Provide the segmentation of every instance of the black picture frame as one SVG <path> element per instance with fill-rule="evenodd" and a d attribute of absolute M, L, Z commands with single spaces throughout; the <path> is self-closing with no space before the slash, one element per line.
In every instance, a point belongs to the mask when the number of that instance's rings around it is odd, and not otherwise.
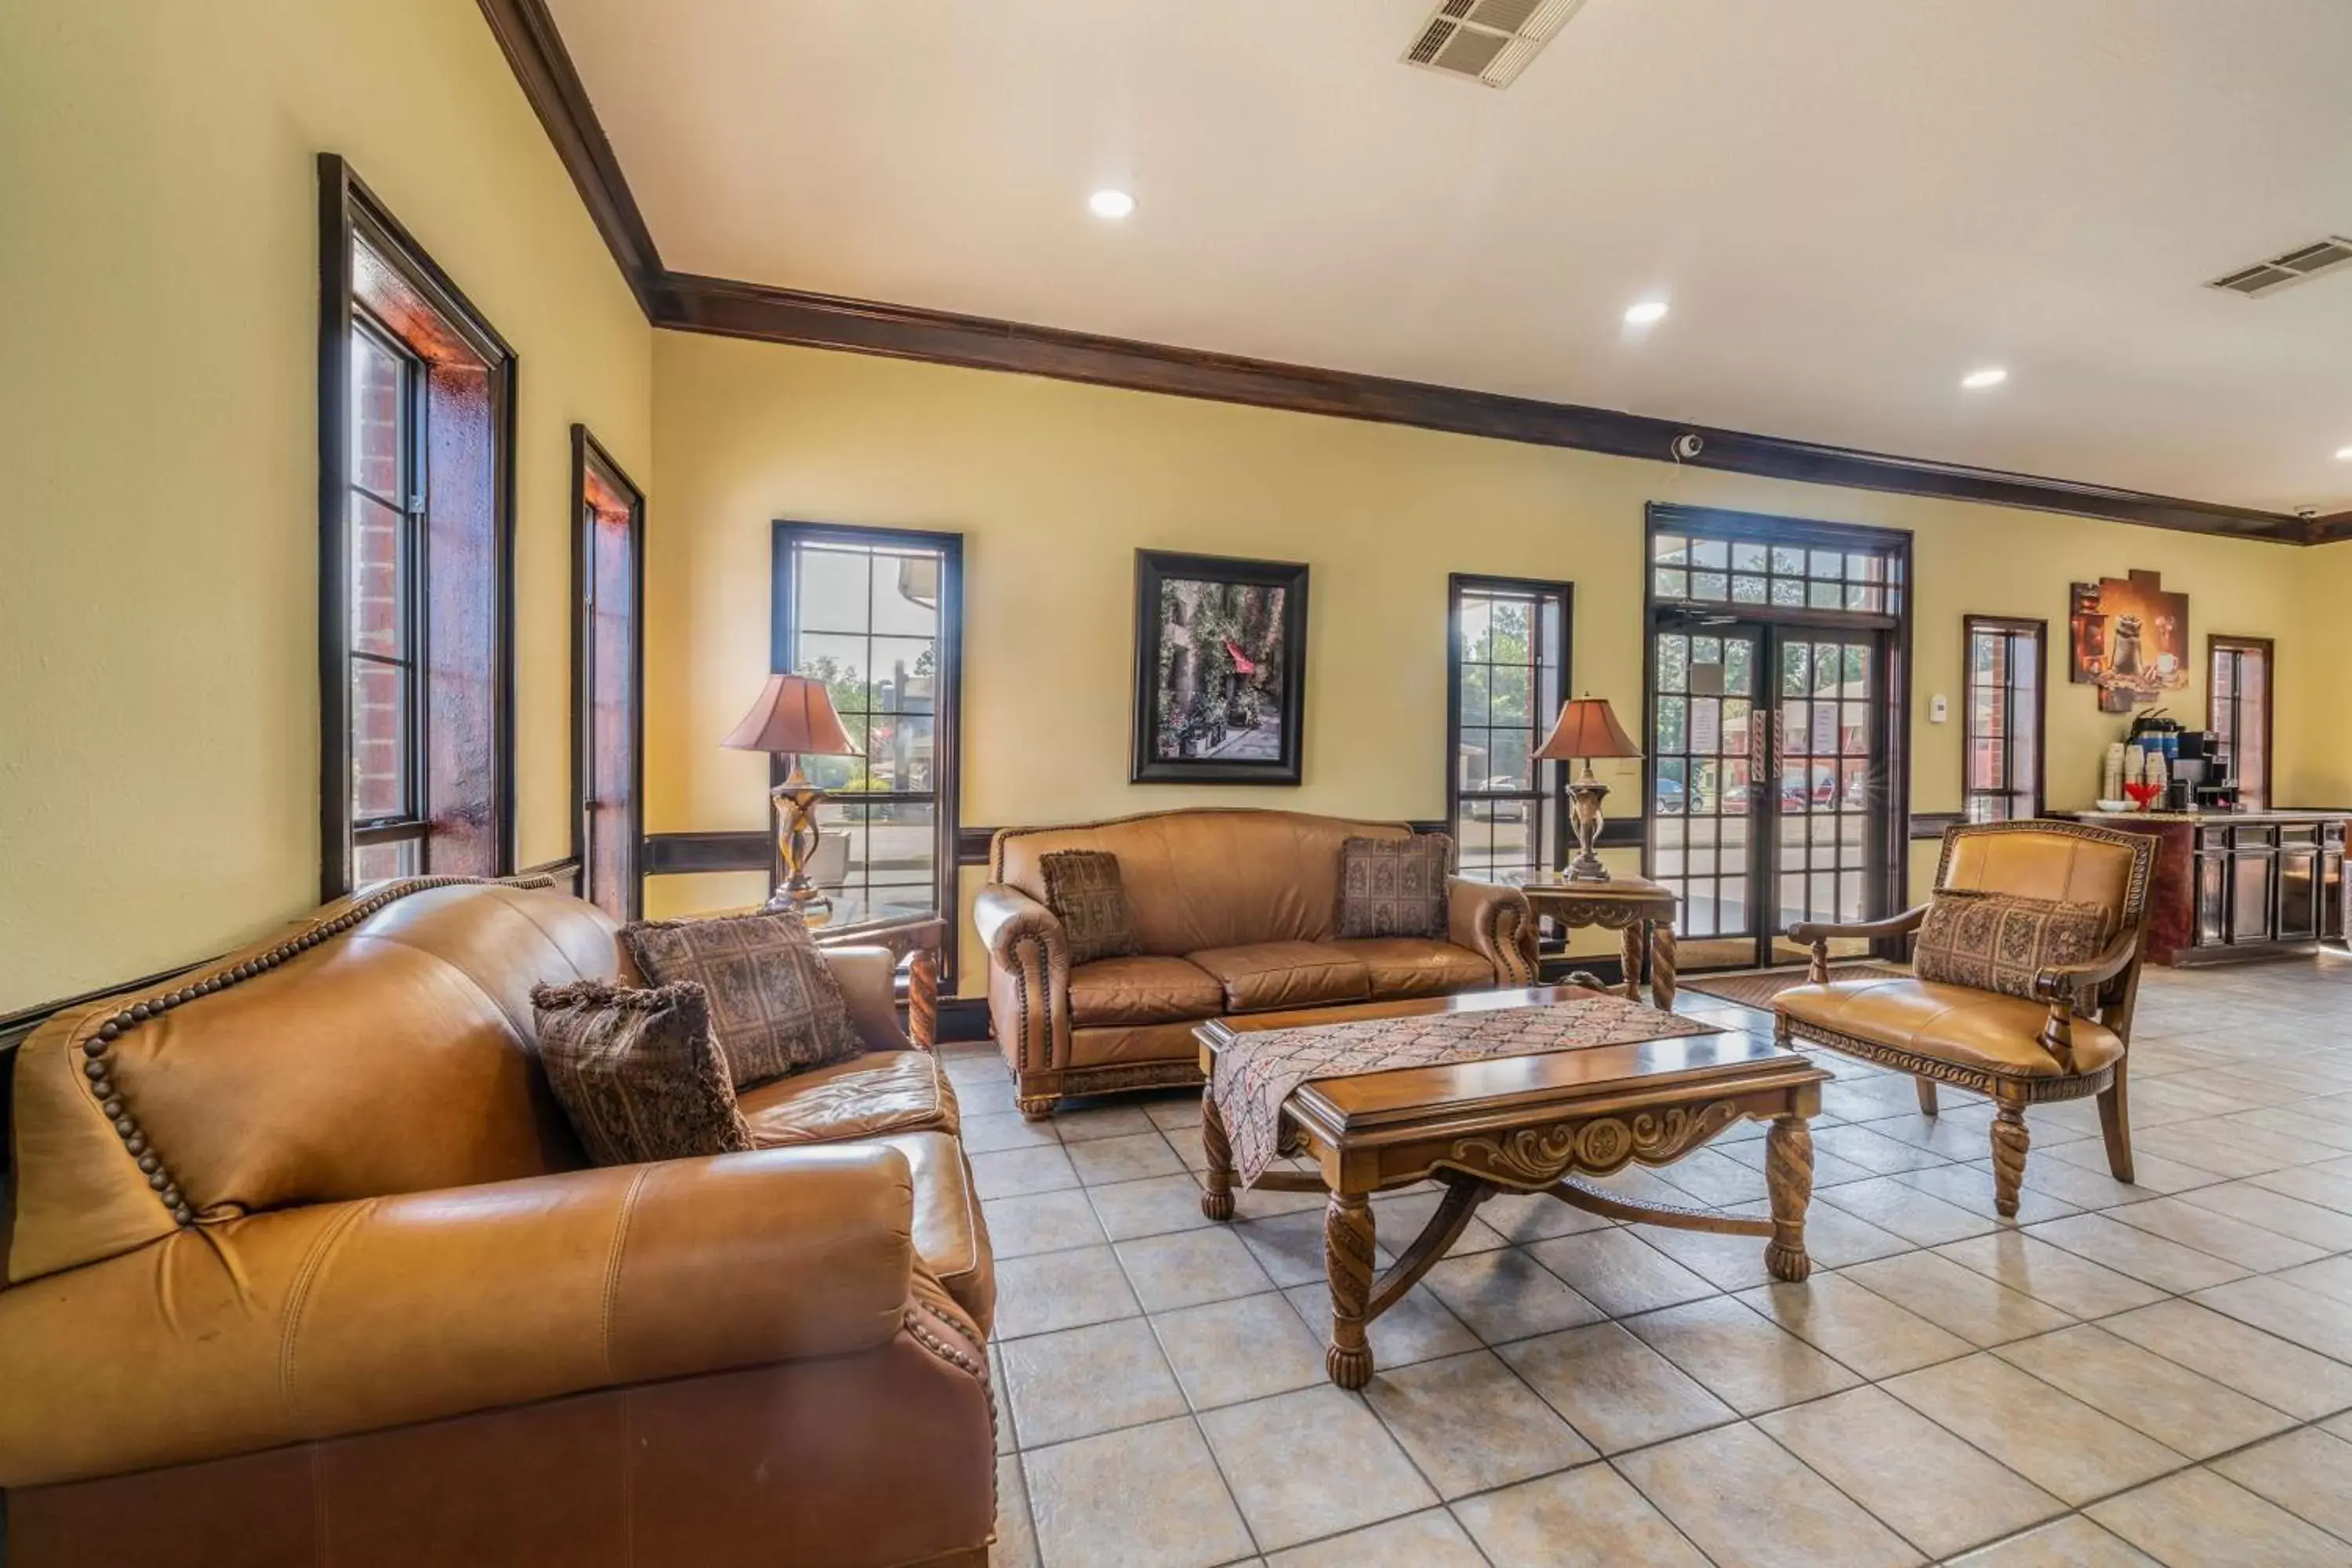
<path fill-rule="evenodd" d="M 1297 785 L 1302 779 L 1308 580 L 1307 565 L 1140 549 L 1137 552 L 1132 783 Z M 1268 648 L 1279 648 L 1280 666 L 1271 698 L 1272 712 L 1250 727 L 1276 729 L 1272 757 L 1236 757 L 1226 750 L 1231 742 L 1221 736 L 1195 755 L 1168 755 L 1161 732 L 1172 694 L 1164 690 L 1163 661 L 1169 651 L 1163 605 L 1171 584 L 1202 584 L 1233 588 L 1276 588 L 1282 593 Z M 1208 724 L 1232 722 L 1235 710 L 1206 720 Z M 1229 681 L 1234 674 L 1229 668 L 1219 673 Z"/>

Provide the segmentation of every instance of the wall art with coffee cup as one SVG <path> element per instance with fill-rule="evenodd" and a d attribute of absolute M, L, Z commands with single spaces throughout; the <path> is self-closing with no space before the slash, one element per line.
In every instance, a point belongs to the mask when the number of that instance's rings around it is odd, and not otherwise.
<path fill-rule="evenodd" d="M 2124 578 L 2071 584 L 2071 680 L 2097 686 L 2102 711 L 2125 713 L 2189 684 L 2189 595 L 2163 590 L 2159 573 L 2132 571 Z"/>

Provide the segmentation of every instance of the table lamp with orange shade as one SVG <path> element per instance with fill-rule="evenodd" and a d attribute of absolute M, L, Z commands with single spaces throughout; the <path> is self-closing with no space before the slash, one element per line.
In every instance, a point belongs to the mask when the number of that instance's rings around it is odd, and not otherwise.
<path fill-rule="evenodd" d="M 1565 874 L 1573 881 L 1608 881 L 1611 876 L 1595 853 L 1602 821 L 1602 802 L 1609 789 L 1594 776 L 1590 762 L 1595 758 L 1635 758 L 1642 754 L 1617 720 L 1606 700 L 1586 697 L 1566 702 L 1551 732 L 1534 755 L 1538 760 L 1582 762 L 1582 772 L 1569 784 L 1570 826 L 1580 851 Z"/>
<path fill-rule="evenodd" d="M 796 910 L 805 915 L 830 906 L 808 875 L 808 866 L 820 840 L 815 810 L 826 793 L 808 780 L 800 764 L 803 755 L 861 755 L 861 749 L 852 742 L 833 706 L 824 683 L 810 676 L 772 673 L 751 710 L 721 743 L 727 747 L 791 755 L 792 761 L 787 779 L 772 790 L 784 879 L 767 901 L 769 910 Z"/>

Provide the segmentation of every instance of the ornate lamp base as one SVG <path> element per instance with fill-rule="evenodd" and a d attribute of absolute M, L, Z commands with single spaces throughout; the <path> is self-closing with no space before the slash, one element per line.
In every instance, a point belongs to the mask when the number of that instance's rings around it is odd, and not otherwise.
<path fill-rule="evenodd" d="M 771 791 L 777 816 L 778 845 L 785 876 L 765 904 L 769 912 L 794 911 L 805 915 L 831 910 L 831 901 L 809 878 L 808 868 L 819 843 L 816 809 L 826 793 L 805 777 L 797 756 L 786 781 Z"/>
<path fill-rule="evenodd" d="M 1570 783 L 1570 824 L 1580 851 L 1566 870 L 1567 879 L 1573 881 L 1609 881 L 1612 876 L 1595 853 L 1602 821 L 1602 804 L 1609 788 L 1592 776 L 1588 763 L 1584 776 Z"/>

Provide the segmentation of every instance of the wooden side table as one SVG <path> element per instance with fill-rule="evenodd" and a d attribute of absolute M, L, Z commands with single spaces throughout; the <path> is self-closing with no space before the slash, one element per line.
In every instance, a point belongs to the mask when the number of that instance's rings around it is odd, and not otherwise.
<path fill-rule="evenodd" d="M 1593 927 L 1622 932 L 1623 995 L 1638 1002 L 1642 960 L 1645 946 L 1650 959 L 1654 1004 L 1662 1010 L 1672 1010 L 1675 994 L 1676 950 L 1674 924 L 1678 898 L 1672 890 L 1640 877 L 1617 877 L 1604 882 L 1570 880 L 1557 873 L 1543 873 L 1520 882 L 1534 914 L 1554 918 L 1569 928 Z"/>
<path fill-rule="evenodd" d="M 917 916 L 882 919 L 811 927 L 811 934 L 817 947 L 876 946 L 887 949 L 908 968 L 908 1034 L 912 1042 L 926 1051 L 936 1046 L 939 961 L 946 923 L 938 917 Z"/>

